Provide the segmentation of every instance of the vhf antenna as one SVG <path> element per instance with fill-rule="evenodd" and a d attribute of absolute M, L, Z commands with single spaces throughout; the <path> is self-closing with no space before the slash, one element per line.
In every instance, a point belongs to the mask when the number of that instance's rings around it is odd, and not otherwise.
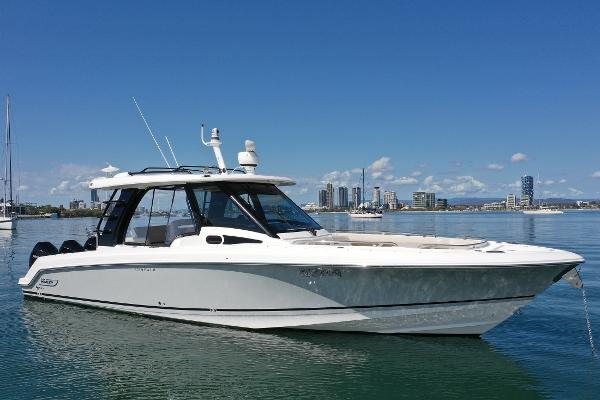
<path fill-rule="evenodd" d="M 135 97 L 132 97 L 134 103 L 137 109 L 147 128 L 162 157 L 166 164 L 168 168 L 171 168 L 169 163 L 155 137 L 146 119 L 143 114 L 143 113 L 136 100 Z"/>
<path fill-rule="evenodd" d="M 218 164 L 219 172 L 223 174 L 227 174 L 227 170 L 226 166 L 220 147 L 222 143 L 220 140 L 219 131 L 217 128 L 213 128 L 211 131 L 210 141 L 204 141 L 204 123 L 201 126 L 201 139 L 203 144 L 208 147 L 212 147 Z"/>

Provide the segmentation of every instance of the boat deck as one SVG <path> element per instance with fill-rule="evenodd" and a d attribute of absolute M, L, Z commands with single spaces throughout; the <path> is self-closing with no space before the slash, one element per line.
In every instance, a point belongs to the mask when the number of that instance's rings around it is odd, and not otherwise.
<path fill-rule="evenodd" d="M 488 245 L 488 241 L 480 239 L 439 237 L 408 234 L 369 234 L 347 233 L 333 233 L 329 235 L 315 238 L 293 240 L 293 244 L 314 245 L 345 246 L 391 247 L 417 248 L 420 249 L 472 249 L 484 247 Z"/>

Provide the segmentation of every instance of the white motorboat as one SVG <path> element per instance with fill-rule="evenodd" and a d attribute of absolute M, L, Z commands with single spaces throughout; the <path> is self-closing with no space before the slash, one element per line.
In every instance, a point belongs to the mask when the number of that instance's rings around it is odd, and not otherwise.
<path fill-rule="evenodd" d="M 17 223 L 17 219 L 12 210 L 14 205 L 13 200 L 12 158 L 11 128 L 10 119 L 10 97 L 6 96 L 6 114 L 5 137 L 5 143 L 4 154 L 5 156 L 4 175 L 2 179 L 4 186 L 4 194 L 2 208 L 2 215 L 0 215 L 0 230 L 12 230 L 16 229 Z"/>
<path fill-rule="evenodd" d="M 349 211 L 348 213 L 351 218 L 355 218 L 360 219 L 360 218 L 369 219 L 378 218 L 382 218 L 383 214 L 381 211 L 369 209 L 357 209 L 355 210 Z"/>
<path fill-rule="evenodd" d="M 523 210 L 523 214 L 530 215 L 556 215 L 565 213 L 561 210 L 549 208 L 541 208 L 537 209 Z"/>
<path fill-rule="evenodd" d="M 18 281 L 25 296 L 60 301 L 172 319 L 255 329 L 286 328 L 387 333 L 480 334 L 504 321 L 567 273 L 573 279 L 577 278 L 575 267 L 585 261 L 581 256 L 564 250 L 484 240 L 395 234 L 338 233 L 325 231 L 277 187 L 294 184 L 289 178 L 254 174 L 258 159 L 252 142 L 246 141 L 246 151 L 239 153 L 238 159 L 243 172 L 227 169 L 222 158 L 218 130 L 213 130 L 210 143 L 217 157 L 218 167 L 147 168 L 141 171 L 94 179 L 90 188 L 113 190 L 95 236 L 82 245 L 69 239 L 58 249 L 49 242 L 38 243 L 32 251 L 29 271 Z"/>

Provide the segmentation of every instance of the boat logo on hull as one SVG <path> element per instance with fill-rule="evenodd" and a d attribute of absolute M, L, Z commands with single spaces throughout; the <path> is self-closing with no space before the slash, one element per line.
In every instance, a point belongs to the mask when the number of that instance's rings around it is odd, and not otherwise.
<path fill-rule="evenodd" d="M 39 285 L 44 286 L 48 286 L 52 287 L 57 286 L 58 282 L 58 280 L 47 278 L 41 278 L 39 284 Z"/>

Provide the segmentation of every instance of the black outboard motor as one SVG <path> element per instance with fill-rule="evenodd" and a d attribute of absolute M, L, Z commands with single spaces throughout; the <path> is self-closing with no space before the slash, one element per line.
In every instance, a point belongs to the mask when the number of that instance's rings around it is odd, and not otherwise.
<path fill-rule="evenodd" d="M 96 236 L 92 236 L 87 239 L 83 247 L 86 251 L 91 251 L 96 250 L 97 246 L 97 238 Z"/>
<path fill-rule="evenodd" d="M 60 254 L 68 253 L 83 252 L 85 248 L 81 246 L 77 241 L 73 240 L 67 240 L 65 241 L 64 241 L 59 250 Z"/>
<path fill-rule="evenodd" d="M 29 262 L 29 267 L 31 267 L 38 258 L 45 256 L 58 254 L 58 250 L 52 243 L 48 242 L 38 242 L 34 247 L 30 255 Z"/>

